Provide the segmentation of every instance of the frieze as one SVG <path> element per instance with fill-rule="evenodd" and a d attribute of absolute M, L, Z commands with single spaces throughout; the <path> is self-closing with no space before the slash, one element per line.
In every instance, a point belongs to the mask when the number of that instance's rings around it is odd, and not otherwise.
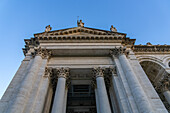
<path fill-rule="evenodd" d="M 38 38 L 38 40 L 44 41 L 49 40 L 47 41 L 53 40 L 57 41 L 66 40 L 121 40 L 122 38 L 122 36 L 118 36 L 114 35 L 116 36 L 112 36 L 98 35 L 93 35 L 89 36 L 91 35 L 85 35 L 78 34 L 74 35 L 65 35 L 61 36 L 63 35 L 57 36 L 44 36 L 36 37 L 34 38 Z"/>
<path fill-rule="evenodd" d="M 156 53 L 154 52 L 160 52 L 158 53 L 163 52 L 170 52 L 170 45 L 154 45 L 149 44 L 145 45 L 135 45 L 132 49 L 135 53 L 142 52 L 148 53 L 147 52 L 149 53 L 152 52 Z"/>

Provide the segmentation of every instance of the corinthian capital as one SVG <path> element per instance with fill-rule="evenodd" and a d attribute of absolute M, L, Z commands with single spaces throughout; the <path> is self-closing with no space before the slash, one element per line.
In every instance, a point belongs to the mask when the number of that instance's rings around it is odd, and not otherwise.
<path fill-rule="evenodd" d="M 117 74 L 116 66 L 110 67 L 110 70 L 109 70 L 112 75 L 116 76 Z"/>
<path fill-rule="evenodd" d="M 96 77 L 103 77 L 104 76 L 104 72 L 105 68 L 97 67 L 95 68 L 93 68 L 93 72 L 95 76 Z"/>
<path fill-rule="evenodd" d="M 123 55 L 121 54 L 126 54 L 127 52 L 126 53 L 126 48 L 122 48 L 122 47 L 117 48 L 115 47 L 114 49 L 110 50 L 110 54 L 116 56 Z"/>
<path fill-rule="evenodd" d="M 46 67 L 45 70 L 44 78 L 45 77 L 51 77 L 52 73 L 52 68 L 50 68 Z"/>
<path fill-rule="evenodd" d="M 57 68 L 57 72 L 58 76 L 57 74 L 58 78 L 63 77 L 64 78 L 68 78 L 69 74 L 69 68 L 65 68 L 61 67 L 63 68 Z"/>
<path fill-rule="evenodd" d="M 33 58 L 34 57 L 37 55 L 41 56 L 43 59 L 48 59 L 51 55 L 51 51 L 46 50 L 48 49 L 43 49 L 40 47 L 38 48 L 33 49 L 35 50 L 32 54 Z"/>

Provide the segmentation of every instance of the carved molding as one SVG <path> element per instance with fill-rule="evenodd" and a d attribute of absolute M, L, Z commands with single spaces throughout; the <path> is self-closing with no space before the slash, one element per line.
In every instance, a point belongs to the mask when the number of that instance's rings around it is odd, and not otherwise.
<path fill-rule="evenodd" d="M 136 45 L 131 49 L 136 53 L 144 52 L 146 53 L 155 52 L 153 53 L 158 52 L 160 52 L 158 53 L 163 52 L 170 52 L 170 45 Z"/>
<path fill-rule="evenodd" d="M 32 52 L 32 56 L 35 57 L 37 55 L 41 56 L 43 59 L 48 59 L 51 55 L 51 51 L 46 50 L 48 49 L 43 49 L 41 47 L 33 49 L 36 51 Z"/>

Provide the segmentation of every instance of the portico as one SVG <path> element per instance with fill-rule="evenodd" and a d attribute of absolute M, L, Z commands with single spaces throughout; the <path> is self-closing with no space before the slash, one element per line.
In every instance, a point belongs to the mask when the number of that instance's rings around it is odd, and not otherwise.
<path fill-rule="evenodd" d="M 82 21 L 78 21 L 78 27 L 71 28 L 52 31 L 50 26 L 47 26 L 45 32 L 34 34 L 34 38 L 24 40 L 26 44 L 23 50 L 25 57 L 19 69 L 0 102 L 0 113 L 161 113 L 169 113 L 155 90 L 156 89 L 151 83 L 149 74 L 144 72 L 147 67 L 141 65 L 139 61 L 142 54 L 139 52 L 143 51 L 143 46 L 134 46 L 135 39 L 131 39 L 123 33 L 119 33 L 115 27 L 111 27 L 110 31 L 84 27 L 84 23 Z M 169 76 L 168 71 L 166 71 L 166 79 L 161 79 L 163 83 L 163 95 L 169 103 Z M 161 48 L 166 48 L 164 53 L 159 52 L 161 58 L 165 58 L 164 62 L 168 62 L 170 47 L 163 47 Z M 152 51 L 147 54 L 158 54 L 156 49 L 152 50 L 148 50 Z M 147 45 L 146 48 L 152 48 L 152 45 Z M 160 51 L 160 47 L 155 47 L 159 49 Z M 169 70 L 168 66 L 166 70 Z"/>

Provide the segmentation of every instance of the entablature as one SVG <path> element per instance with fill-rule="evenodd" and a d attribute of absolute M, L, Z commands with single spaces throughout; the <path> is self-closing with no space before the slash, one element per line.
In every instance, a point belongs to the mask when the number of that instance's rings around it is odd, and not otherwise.
<path fill-rule="evenodd" d="M 131 49 L 136 53 L 134 54 L 170 54 L 170 45 L 133 45 L 135 46 Z"/>

